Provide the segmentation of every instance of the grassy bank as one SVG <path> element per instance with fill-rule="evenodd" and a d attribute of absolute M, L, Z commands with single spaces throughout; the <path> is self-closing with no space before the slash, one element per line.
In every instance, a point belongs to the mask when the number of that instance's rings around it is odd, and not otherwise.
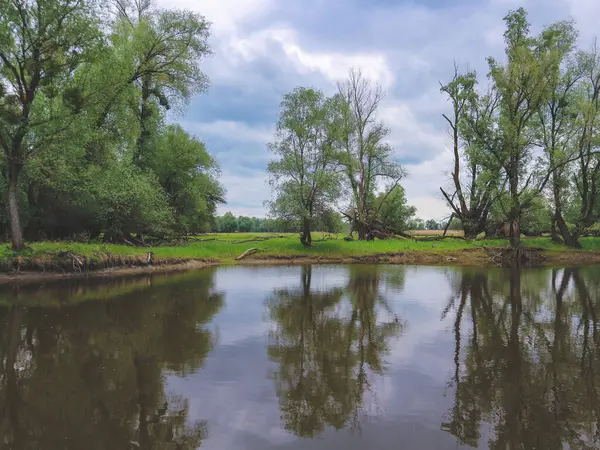
<path fill-rule="evenodd" d="M 396 263 L 483 265 L 490 263 L 489 250 L 508 246 L 506 239 L 468 241 L 450 238 L 432 241 L 432 236 L 415 236 L 416 240 L 405 239 L 362 242 L 356 241 L 346 242 L 342 238 L 315 233 L 313 246 L 307 249 L 302 246 L 296 234 L 234 233 L 203 235 L 183 242 L 179 245 L 155 247 L 137 247 L 96 243 L 60 242 L 42 242 L 30 243 L 24 252 L 14 253 L 7 244 L 0 246 L 0 268 L 5 274 L 26 271 L 56 273 L 86 272 L 127 267 L 163 267 L 167 265 L 178 265 L 192 261 L 197 264 L 233 264 L 248 248 L 256 249 L 256 253 L 243 259 L 243 263 L 290 262 L 386 262 Z M 525 246 L 539 249 L 546 261 L 555 262 L 583 263 L 600 262 L 600 238 L 582 238 L 582 250 L 574 251 L 552 241 L 547 237 L 522 239 Z M 152 265 L 148 264 L 148 252 L 152 252 Z"/>
<path fill-rule="evenodd" d="M 0 267 L 5 274 L 24 271 L 45 272 L 87 272 L 115 268 L 148 266 L 148 253 L 152 252 L 152 267 L 176 265 L 193 261 L 204 264 L 237 264 L 236 258 L 251 248 L 257 252 L 243 259 L 242 263 L 289 262 L 382 262 L 398 263 L 484 265 L 491 262 L 489 255 L 490 249 L 505 247 L 509 244 L 504 239 L 468 241 L 450 238 L 432 241 L 432 236 L 416 236 L 416 240 L 402 239 L 362 242 L 357 241 L 345 242 L 340 235 L 337 239 L 316 232 L 312 248 L 303 248 L 296 234 L 235 233 L 203 235 L 175 246 L 141 247 L 95 243 L 60 242 L 46 242 L 30 243 L 26 251 L 18 253 L 12 252 L 8 244 L 0 246 Z M 539 249 L 546 261 L 555 262 L 583 263 L 600 262 L 600 238 L 582 238 L 582 250 L 575 251 L 553 242 L 547 237 L 523 238 L 524 246 Z"/>

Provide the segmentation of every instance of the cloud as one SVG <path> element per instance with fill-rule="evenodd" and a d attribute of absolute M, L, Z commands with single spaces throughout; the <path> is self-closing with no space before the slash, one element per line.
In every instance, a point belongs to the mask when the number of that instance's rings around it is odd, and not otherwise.
<path fill-rule="evenodd" d="M 476 70 L 482 79 L 487 71 L 486 56 L 503 57 L 504 15 L 522 5 L 527 8 L 534 33 L 553 21 L 574 18 L 580 31 L 582 48 L 589 48 L 600 21 L 600 9 L 596 0 L 459 0 L 452 2 L 439 0 L 407 1 L 375 0 L 371 2 L 360 0 L 307 0 L 303 2 L 279 2 L 272 0 L 207 0 L 199 3 L 188 0 L 159 1 L 166 7 L 187 8 L 203 14 L 213 23 L 211 42 L 215 55 L 206 61 L 204 68 L 212 83 L 208 93 L 194 99 L 183 122 L 186 129 L 205 141 L 209 150 L 215 154 L 223 169 L 222 181 L 228 189 L 229 204 L 224 208 L 238 214 L 264 215 L 263 201 L 270 197 L 264 173 L 269 157 L 265 144 L 271 139 L 282 96 L 299 85 L 316 87 L 331 95 L 335 91 L 337 82 L 344 79 L 350 67 L 358 67 L 370 80 L 380 82 L 388 92 L 379 115 L 392 130 L 390 141 L 394 148 L 394 156 L 410 170 L 405 185 L 409 202 L 417 206 L 420 217 L 443 218 L 449 213 L 439 195 L 439 186 L 444 185 L 450 161 L 446 125 L 441 115 L 449 106 L 439 89 L 439 81 L 445 82 L 451 77 L 455 60 L 463 70 Z"/>
<path fill-rule="evenodd" d="M 166 8 L 179 8 L 197 12 L 206 17 L 206 19 L 212 23 L 212 32 L 218 35 L 228 36 L 231 34 L 235 34 L 240 27 L 264 15 L 272 3 L 271 0 L 204 0 L 200 2 L 193 0 L 176 0 L 174 1 L 160 1 L 159 4 Z"/>
<path fill-rule="evenodd" d="M 274 126 L 270 127 L 266 126 L 262 128 L 251 127 L 242 122 L 223 120 L 217 120 L 210 122 L 201 122 L 199 123 L 184 121 L 180 124 L 188 131 L 201 136 L 206 136 L 214 138 L 226 139 L 237 142 L 246 142 L 259 143 L 263 144 L 267 142 L 272 138 L 274 130 Z"/>

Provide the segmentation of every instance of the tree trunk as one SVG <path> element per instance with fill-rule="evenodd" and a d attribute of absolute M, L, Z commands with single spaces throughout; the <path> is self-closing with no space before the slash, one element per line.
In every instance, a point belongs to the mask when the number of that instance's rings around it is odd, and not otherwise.
<path fill-rule="evenodd" d="M 579 248 L 580 246 L 578 237 L 576 232 L 572 233 L 569 231 L 568 227 L 563 218 L 561 213 L 558 210 L 555 215 L 555 220 L 559 230 L 561 236 L 565 245 L 574 248 Z"/>
<path fill-rule="evenodd" d="M 152 116 L 152 112 L 150 104 L 150 85 L 148 77 L 142 77 L 142 92 L 140 116 L 140 135 L 137 148 L 134 157 L 134 162 L 138 167 L 142 167 L 144 158 L 147 157 L 147 150 L 151 136 L 150 124 L 150 120 Z"/>
<path fill-rule="evenodd" d="M 310 218 L 306 217 L 303 220 L 303 230 L 302 234 L 300 238 L 301 242 L 305 247 L 309 247 L 312 245 L 311 226 L 311 222 Z"/>
<path fill-rule="evenodd" d="M 366 240 L 367 236 L 367 232 L 366 227 L 363 221 L 359 221 L 357 224 L 357 229 L 358 239 L 361 241 Z"/>
<path fill-rule="evenodd" d="M 475 239 L 479 233 L 477 226 L 473 224 L 470 220 L 464 220 L 463 223 L 463 229 L 464 237 L 467 239 Z"/>
<path fill-rule="evenodd" d="M 445 237 L 449 228 L 454 217 L 454 214 L 451 214 L 448 221 L 445 226 L 443 232 L 443 236 Z"/>
<path fill-rule="evenodd" d="M 10 222 L 12 249 L 16 251 L 20 251 L 24 249 L 24 244 L 20 218 L 20 212 L 18 202 L 18 177 L 21 170 L 21 164 L 14 161 L 9 160 L 7 193 L 8 199 L 8 211 Z"/>
<path fill-rule="evenodd" d="M 520 247 L 520 234 L 519 219 L 518 217 L 512 220 L 511 220 L 509 225 L 510 229 L 510 244 L 511 248 L 515 249 Z"/>

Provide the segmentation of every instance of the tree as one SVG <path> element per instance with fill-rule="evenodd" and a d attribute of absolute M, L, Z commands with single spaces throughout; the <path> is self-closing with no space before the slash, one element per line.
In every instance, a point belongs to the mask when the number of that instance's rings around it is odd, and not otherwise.
<path fill-rule="evenodd" d="M 221 229 L 220 231 L 227 233 L 231 233 L 236 231 L 238 227 L 237 220 L 233 215 L 231 212 L 228 212 L 222 217 L 221 222 Z"/>
<path fill-rule="evenodd" d="M 276 193 L 276 199 L 268 204 L 273 215 L 286 220 L 299 220 L 302 224 L 302 234 L 300 239 L 303 245 L 310 246 L 312 242 L 311 229 L 315 219 L 330 210 L 339 193 L 339 179 L 335 170 L 336 162 L 334 145 L 336 141 L 333 112 L 332 100 L 325 97 L 322 92 L 301 87 L 285 95 L 281 105 L 281 110 L 276 132 L 276 141 L 269 144 L 268 148 L 278 158 L 269 162 L 268 168 L 270 184 Z"/>
<path fill-rule="evenodd" d="M 243 216 L 239 216 L 237 219 L 237 231 L 242 232 L 248 232 L 252 231 L 253 225 L 252 219 L 249 217 Z"/>
<path fill-rule="evenodd" d="M 407 228 L 410 230 L 424 230 L 425 228 L 425 222 L 420 218 L 414 218 L 416 219 L 411 219 L 408 221 Z"/>
<path fill-rule="evenodd" d="M 428 230 L 439 230 L 440 228 L 440 226 L 438 222 L 434 219 L 430 219 L 426 221 L 425 228 Z"/>
<path fill-rule="evenodd" d="M 554 206 L 553 224 L 556 225 L 564 243 L 572 247 L 579 247 L 579 239 L 584 232 L 598 222 L 600 215 L 598 204 L 599 192 L 600 160 L 597 155 L 600 114 L 600 54 L 595 46 L 591 52 L 581 52 L 564 67 L 555 74 L 551 88 L 550 97 L 540 112 L 539 125 L 540 144 L 546 153 L 550 165 L 558 168 L 552 172 L 550 181 Z"/>
<path fill-rule="evenodd" d="M 493 119 L 498 103 L 498 97 L 494 91 L 480 97 L 476 90 L 476 75 L 473 71 L 460 75 L 456 66 L 454 77 L 450 83 L 441 86 L 441 91 L 446 93 L 452 105 L 452 116 L 443 115 L 451 130 L 454 165 L 451 175 L 454 188 L 454 192 L 450 194 L 440 187 L 441 192 L 452 211 L 451 220 L 456 217 L 463 226 L 464 237 L 473 238 L 483 231 L 500 181 L 500 166 L 497 162 L 485 157 L 487 151 L 498 144 L 497 134 L 493 129 Z M 467 179 L 463 181 L 465 174 Z"/>
<path fill-rule="evenodd" d="M 207 90 L 208 79 L 201 69 L 201 63 L 211 52 L 208 42 L 209 34 L 209 23 L 200 14 L 182 10 L 160 10 L 155 8 L 153 0 L 116 0 L 115 5 L 118 13 L 112 38 L 122 58 L 121 64 L 128 68 L 121 82 L 114 90 L 114 94 L 109 97 L 107 108 L 128 88 L 134 88 L 139 100 L 136 104 L 136 114 L 139 119 L 139 135 L 133 160 L 136 165 L 143 166 L 148 163 L 150 149 L 154 145 L 153 137 L 160 122 L 160 109 L 169 110 L 178 102 L 187 101 L 192 95 Z"/>
<path fill-rule="evenodd" d="M 384 225 L 389 228 L 398 231 L 404 231 L 409 229 L 409 222 L 416 213 L 416 208 L 407 204 L 407 200 L 403 186 L 397 185 L 387 196 L 383 192 L 378 196 L 377 201 L 380 202 L 379 214 L 379 218 Z"/>
<path fill-rule="evenodd" d="M 218 181 L 219 167 L 216 161 L 206 150 L 204 143 L 190 136 L 179 125 L 170 125 L 157 138 L 157 144 L 151 152 L 148 164 L 167 196 L 174 213 L 175 229 L 180 232 L 188 233 L 208 230 L 214 213 L 218 204 L 224 203 L 224 189 Z"/>
<path fill-rule="evenodd" d="M 572 33 L 572 24 L 557 24 L 544 30 L 538 38 L 531 37 L 526 12 L 522 7 L 515 11 L 511 11 L 504 19 L 507 27 L 505 33 L 507 64 L 499 65 L 493 58 L 489 58 L 490 77 L 500 96 L 498 125 L 502 136 L 503 144 L 493 150 L 494 156 L 502 165 L 508 181 L 508 204 L 504 206 L 510 227 L 510 242 L 513 249 L 520 248 L 520 233 L 519 224 L 523 207 L 542 190 L 554 168 L 543 167 L 539 171 L 526 169 L 533 159 L 533 142 L 531 129 L 535 117 L 543 103 L 548 97 L 552 79 L 564 55 L 561 48 L 555 45 L 556 41 Z"/>
<path fill-rule="evenodd" d="M 377 120 L 377 112 L 384 95 L 380 85 L 372 86 L 359 70 L 350 69 L 348 81 L 338 86 L 339 93 L 337 102 L 341 133 L 340 138 L 340 162 L 344 170 L 347 185 L 351 193 L 351 212 L 347 214 L 358 234 L 359 240 L 365 240 L 372 222 L 378 218 L 383 201 L 375 202 L 375 192 L 381 182 L 387 185 L 382 200 L 391 194 L 405 174 L 400 164 L 392 161 L 392 148 L 386 141 L 390 131 L 385 125 Z"/>
<path fill-rule="evenodd" d="M 81 0 L 0 0 L 0 93 L 0 146 L 4 153 L 7 172 L 7 200 L 10 219 L 12 246 L 14 250 L 22 250 L 24 246 L 18 198 L 19 176 L 28 159 L 45 148 L 71 125 L 70 114 L 65 117 L 64 105 L 70 101 L 83 102 L 79 96 L 85 77 L 75 78 L 71 77 L 100 45 L 98 17 L 94 3 Z"/>

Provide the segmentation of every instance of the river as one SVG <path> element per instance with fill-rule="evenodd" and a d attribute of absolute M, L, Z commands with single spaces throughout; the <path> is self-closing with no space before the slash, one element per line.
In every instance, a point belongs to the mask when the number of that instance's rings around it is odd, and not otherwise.
<path fill-rule="evenodd" d="M 344 449 L 585 449 L 600 448 L 600 333 L 599 317 L 600 267 L 512 270 L 378 265 L 333 266 L 221 267 L 168 275 L 150 274 L 130 278 L 48 281 L 0 289 L 0 449 L 80 450 L 121 449 L 287 449 L 291 450 Z"/>

